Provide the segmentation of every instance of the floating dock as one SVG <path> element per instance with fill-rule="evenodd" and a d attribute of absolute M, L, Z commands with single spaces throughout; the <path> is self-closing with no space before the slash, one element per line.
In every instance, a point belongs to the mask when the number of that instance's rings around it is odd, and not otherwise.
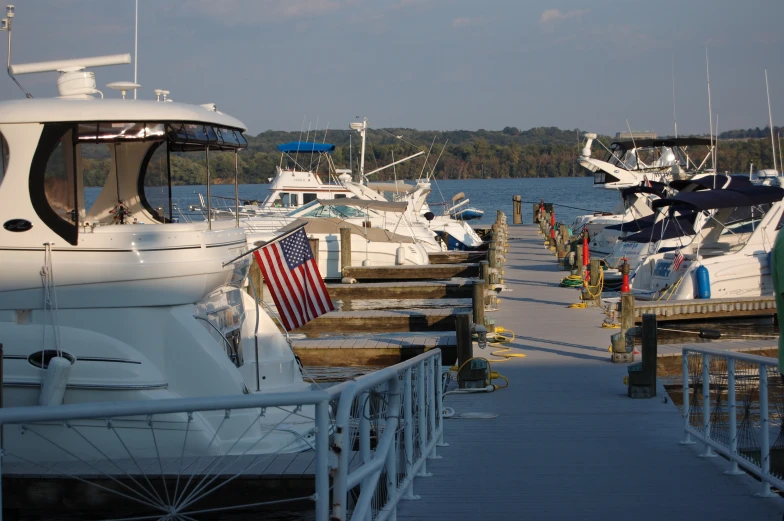
<path fill-rule="evenodd" d="M 509 250 L 503 280 L 512 291 L 500 293 L 500 310 L 491 314 L 497 324 L 516 331 L 512 352 L 528 355 L 502 363 L 494 363 L 492 367 L 510 380 L 510 387 L 491 393 L 446 395 L 444 406 L 454 409 L 456 418 L 463 413 L 493 413 L 499 415 L 493 419 L 446 419 L 444 439 L 450 446 L 438 449 L 441 459 L 427 461 L 431 477 L 415 479 L 414 491 L 422 500 L 401 502 L 396 509 L 398 520 L 456 521 L 476 519 L 558 521 L 644 521 L 708 519 L 712 521 L 781 520 L 784 504 L 781 498 L 762 499 L 754 497 L 759 483 L 748 475 L 725 476 L 726 462 L 723 458 L 697 458 L 701 445 L 683 446 L 678 443 L 683 437 L 683 420 L 677 407 L 666 396 L 661 384 L 658 398 L 630 400 L 624 381 L 628 365 L 610 363 L 609 335 L 615 331 L 600 327 L 605 316 L 601 308 L 569 309 L 567 305 L 579 302 L 578 290 L 558 287 L 563 274 L 542 247 L 543 239 L 534 226 L 509 226 Z M 487 350 L 474 349 L 474 355 L 494 359 Z"/>

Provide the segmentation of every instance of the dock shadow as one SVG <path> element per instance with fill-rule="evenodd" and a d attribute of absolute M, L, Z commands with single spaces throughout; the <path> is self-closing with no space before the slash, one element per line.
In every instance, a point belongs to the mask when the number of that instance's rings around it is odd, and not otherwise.
<path fill-rule="evenodd" d="M 552 305 L 560 307 L 565 307 L 575 302 L 570 301 L 563 301 L 563 302 L 543 300 L 525 297 L 505 297 L 502 292 L 501 297 L 502 300 L 511 300 L 521 302 L 527 302 L 548 305 Z"/>
<path fill-rule="evenodd" d="M 529 337 L 517 335 L 515 339 L 515 343 L 519 343 L 525 341 L 579 349 L 596 352 L 597 354 L 576 353 L 574 352 L 561 350 L 556 348 L 551 348 L 528 345 L 520 345 L 520 349 L 543 352 L 581 359 L 591 360 L 608 361 L 609 357 L 606 354 L 606 350 L 597 347 L 550 340 L 541 338 Z M 598 353 L 605 353 L 605 354 L 600 356 Z"/>

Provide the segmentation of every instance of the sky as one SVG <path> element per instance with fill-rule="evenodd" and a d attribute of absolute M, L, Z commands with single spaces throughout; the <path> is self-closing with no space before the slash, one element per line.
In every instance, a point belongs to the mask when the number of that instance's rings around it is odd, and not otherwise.
<path fill-rule="evenodd" d="M 720 130 L 768 126 L 764 68 L 768 69 L 774 125 L 784 125 L 784 0 L 594 0 L 590 2 L 533 0 L 139 0 L 138 97 L 152 99 L 156 88 L 169 90 L 172 100 L 190 103 L 215 103 L 219 110 L 241 119 L 253 135 L 265 130 L 344 129 L 358 117 L 367 117 L 371 127 L 431 130 L 499 130 L 509 125 L 523 129 L 547 125 L 613 135 L 628 128 L 673 134 L 673 69 L 676 118 L 680 134 L 708 133 L 709 125 L 706 48 L 709 54 L 713 124 Z M 134 52 L 134 0 L 18 0 L 13 26 L 13 64 Z M 108 82 L 133 80 L 133 65 L 94 68 L 99 89 L 109 98 L 120 94 L 104 87 Z M 18 77 L 35 97 L 56 96 L 56 72 Z M 24 97 L 6 74 L 0 80 L 0 100 Z"/>

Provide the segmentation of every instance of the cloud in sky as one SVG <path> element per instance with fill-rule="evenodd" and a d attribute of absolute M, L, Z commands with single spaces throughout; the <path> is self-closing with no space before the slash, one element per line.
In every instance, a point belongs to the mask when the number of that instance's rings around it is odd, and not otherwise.
<path fill-rule="evenodd" d="M 185 10 L 200 16 L 220 19 L 229 24 L 251 24 L 292 19 L 308 18 L 323 15 L 335 11 L 352 4 L 351 0 L 257 0 L 253 2 L 249 2 L 242 0 L 225 0 L 218 2 L 211 0 L 197 0 L 183 4 Z"/>
<path fill-rule="evenodd" d="M 564 12 L 558 9 L 549 9 L 542 12 L 539 21 L 540 24 L 546 24 L 553 23 L 572 18 L 579 18 L 588 13 L 589 9 L 577 10 L 572 10 Z"/>

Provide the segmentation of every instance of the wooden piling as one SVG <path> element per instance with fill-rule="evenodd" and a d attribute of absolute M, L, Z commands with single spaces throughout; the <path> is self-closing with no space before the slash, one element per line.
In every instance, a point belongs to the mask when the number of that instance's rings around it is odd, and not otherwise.
<path fill-rule="evenodd" d="M 481 280 L 474 281 L 473 287 L 472 299 L 473 317 L 473 322 L 476 324 L 484 325 L 484 311 L 485 289 L 485 282 Z"/>
<path fill-rule="evenodd" d="M 590 280 L 589 284 L 597 288 L 592 292 L 596 294 L 595 300 L 600 301 L 601 299 L 601 288 L 598 288 L 598 283 L 600 275 L 601 269 L 600 260 L 591 260 L 589 267 Z"/>
<path fill-rule="evenodd" d="M 519 195 L 515 195 L 513 198 L 513 225 L 519 225 L 523 223 L 522 218 L 522 197 Z"/>
<path fill-rule="evenodd" d="M 480 278 L 484 280 L 485 284 L 489 284 L 489 262 L 487 261 L 479 261 Z"/>
<path fill-rule="evenodd" d="M 633 294 L 629 293 L 621 293 L 621 331 L 624 332 L 634 327 L 635 321 L 635 298 Z"/>
<path fill-rule="evenodd" d="M 259 301 L 263 299 L 263 277 L 257 262 L 254 260 L 251 264 L 248 275 L 249 279 L 249 284 L 252 283 L 254 288 L 257 293 Z M 253 289 L 249 287 L 247 290 L 250 295 L 254 296 Z"/>
<path fill-rule="evenodd" d="M 642 362 L 638 365 L 629 366 L 628 389 L 628 396 L 635 398 L 652 398 L 656 396 L 657 360 L 657 323 L 656 316 L 652 314 L 644 314 L 642 318 Z"/>
<path fill-rule="evenodd" d="M 340 228 L 340 242 L 341 252 L 340 256 L 341 264 L 341 270 L 345 270 L 347 267 L 351 266 L 351 228 Z"/>
<path fill-rule="evenodd" d="M 473 348 L 471 334 L 471 329 L 470 316 L 465 314 L 455 316 L 455 324 L 457 347 L 457 366 L 460 367 L 473 356 Z"/>
<path fill-rule="evenodd" d="M 319 256 L 319 239 L 317 238 L 309 238 L 308 241 L 316 264 L 318 264 Z"/>

